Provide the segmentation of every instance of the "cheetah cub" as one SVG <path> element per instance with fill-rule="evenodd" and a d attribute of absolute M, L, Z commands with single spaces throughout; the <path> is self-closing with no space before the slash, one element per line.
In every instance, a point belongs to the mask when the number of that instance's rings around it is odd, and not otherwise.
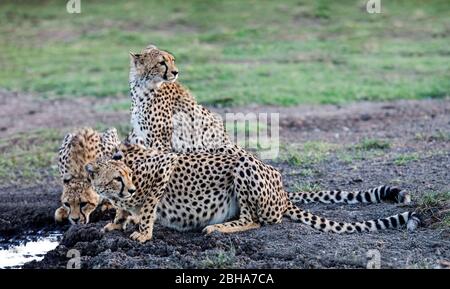
<path fill-rule="evenodd" d="M 104 227 L 106 231 L 125 227 L 131 220 L 139 224 L 139 229 L 131 234 L 132 239 L 144 242 L 152 238 L 154 221 L 158 221 L 165 226 L 181 231 L 201 229 L 208 234 L 213 232 L 232 233 L 257 228 L 264 224 L 280 223 L 284 216 L 303 223 L 321 231 L 338 233 L 371 232 L 391 228 L 396 228 L 407 224 L 409 229 L 415 228 L 420 222 L 415 212 L 406 212 L 385 218 L 358 222 L 337 222 L 313 214 L 296 207 L 293 202 L 356 203 L 365 203 L 385 201 L 393 201 L 406 204 L 409 200 L 408 194 L 396 188 L 383 186 L 362 192 L 326 191 L 309 194 L 299 193 L 288 193 L 284 190 L 280 173 L 272 167 L 249 155 L 244 156 L 202 153 L 184 154 L 167 153 L 152 149 L 147 149 L 141 145 L 121 144 L 111 160 L 95 162 L 86 166 L 94 187 L 99 193 L 110 200 L 120 211 L 113 222 Z"/>
<path fill-rule="evenodd" d="M 58 157 L 58 167 L 63 185 L 63 191 L 61 195 L 61 200 L 62 206 L 55 211 L 54 217 L 56 222 L 61 222 L 68 218 L 71 224 L 79 223 L 84 224 L 89 222 L 89 216 L 96 208 L 101 201 L 101 199 L 92 186 L 83 167 L 88 163 L 103 157 L 111 157 L 115 150 L 115 148 L 120 142 L 115 128 L 111 128 L 102 133 L 97 132 L 91 128 L 82 128 L 66 135 L 59 150 Z M 109 207 L 106 203 L 104 208 Z"/>

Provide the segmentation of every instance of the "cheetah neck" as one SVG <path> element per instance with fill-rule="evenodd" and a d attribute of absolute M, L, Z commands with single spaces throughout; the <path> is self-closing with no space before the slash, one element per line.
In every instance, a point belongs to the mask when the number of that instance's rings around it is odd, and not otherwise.
<path fill-rule="evenodd" d="M 162 83 L 163 82 L 159 81 L 150 80 L 146 78 L 140 78 L 134 79 L 135 78 L 131 79 L 129 83 L 130 87 L 130 93 L 132 101 L 135 102 L 139 100 L 139 98 L 142 98 L 152 96 L 156 90 L 158 90 Z"/>
<path fill-rule="evenodd" d="M 131 117 L 130 122 L 135 136 L 146 140 L 147 134 L 150 127 L 145 118 L 145 111 L 148 111 L 149 107 L 148 106 L 152 101 L 154 97 L 156 89 L 161 85 L 161 83 L 157 83 L 143 79 L 131 79 L 130 82 L 131 110 Z"/>

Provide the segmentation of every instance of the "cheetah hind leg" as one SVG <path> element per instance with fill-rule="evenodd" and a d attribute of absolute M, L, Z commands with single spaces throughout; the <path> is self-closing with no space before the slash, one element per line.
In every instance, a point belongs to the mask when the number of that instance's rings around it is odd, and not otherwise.
<path fill-rule="evenodd" d="M 219 224 L 209 225 L 204 228 L 202 232 L 208 235 L 216 231 L 223 233 L 232 233 L 246 231 L 251 229 L 255 229 L 260 228 L 261 224 L 254 222 L 249 219 L 244 217 L 237 220 L 232 221 L 221 224 Z"/>

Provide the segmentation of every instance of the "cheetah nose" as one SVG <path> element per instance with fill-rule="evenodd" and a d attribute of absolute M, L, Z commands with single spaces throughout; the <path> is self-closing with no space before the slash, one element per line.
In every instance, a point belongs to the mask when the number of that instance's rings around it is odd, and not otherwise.
<path fill-rule="evenodd" d="M 79 221 L 79 217 L 77 218 L 72 218 L 70 219 L 74 222 L 73 223 L 77 224 Z"/>
<path fill-rule="evenodd" d="M 176 71 L 172 71 L 172 74 L 175 76 L 177 76 L 179 72 L 175 70 Z"/>
<path fill-rule="evenodd" d="M 128 192 L 132 195 L 135 193 L 136 189 L 128 189 Z"/>

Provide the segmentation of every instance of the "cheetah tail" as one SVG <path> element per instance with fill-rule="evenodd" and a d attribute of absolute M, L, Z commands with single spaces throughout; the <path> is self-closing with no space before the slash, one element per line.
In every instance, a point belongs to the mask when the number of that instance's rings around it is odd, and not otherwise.
<path fill-rule="evenodd" d="M 289 199 L 294 202 L 305 203 L 317 202 L 324 203 L 346 203 L 350 204 L 361 203 L 378 203 L 384 201 L 388 201 L 403 204 L 407 204 L 411 202 L 410 194 L 398 188 L 384 185 L 364 191 L 325 191 L 303 192 L 288 192 Z"/>
<path fill-rule="evenodd" d="M 342 234 L 343 233 L 368 232 L 374 232 L 386 229 L 403 227 L 406 223 L 408 231 L 414 231 L 420 224 L 420 219 L 415 212 L 405 212 L 398 214 L 389 217 L 359 222 L 338 222 L 329 220 L 323 217 L 318 216 L 303 210 L 297 207 L 290 201 L 284 215 L 295 221 L 299 221 L 314 228 L 324 232 L 330 232 Z"/>

